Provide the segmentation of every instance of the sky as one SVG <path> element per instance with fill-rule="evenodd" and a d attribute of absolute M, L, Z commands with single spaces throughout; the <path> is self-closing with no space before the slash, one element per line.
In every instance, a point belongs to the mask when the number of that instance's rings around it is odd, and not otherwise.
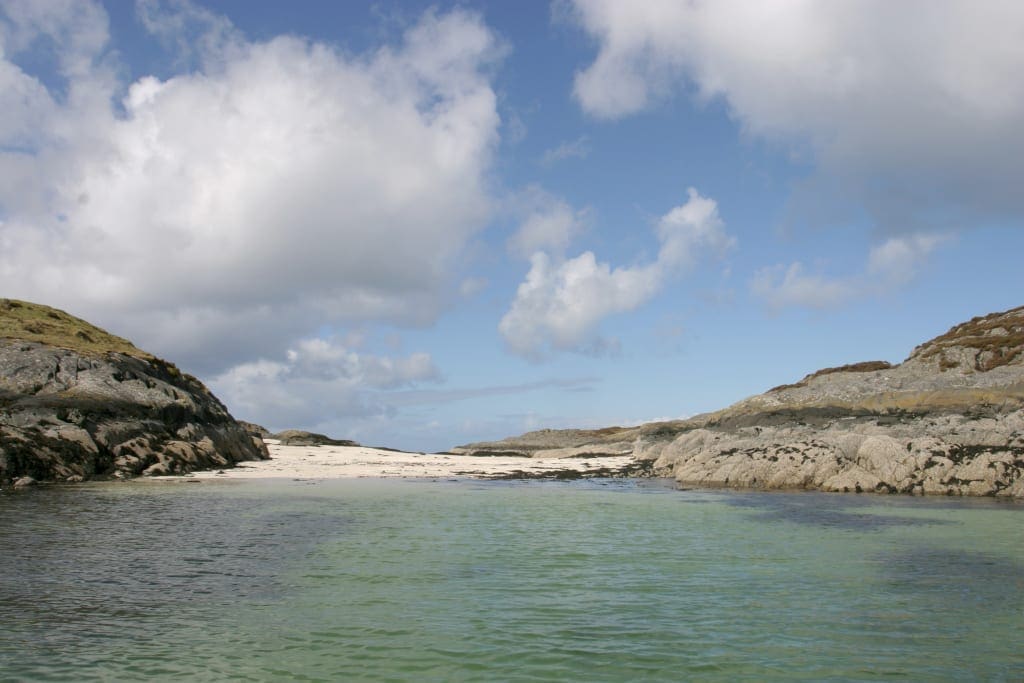
<path fill-rule="evenodd" d="M 0 0 L 0 295 L 56 306 L 122 336 L 204 380 L 239 419 L 405 449 L 434 450 L 546 428 L 590 428 L 686 417 L 717 409 L 824 367 L 866 360 L 902 361 L 916 345 L 967 319 L 1024 303 L 1024 4 L 1014 0 L 636 1 L 342 2 Z"/>

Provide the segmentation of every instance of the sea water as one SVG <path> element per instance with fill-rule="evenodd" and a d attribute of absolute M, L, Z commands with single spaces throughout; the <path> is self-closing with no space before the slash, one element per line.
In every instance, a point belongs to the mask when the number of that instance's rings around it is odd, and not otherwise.
<path fill-rule="evenodd" d="M 508 482 L 361 480 L 106 484 L 0 492 L 0 681 L 99 680 L 502 681 L 1024 680 L 1024 503 L 1003 501 L 802 493 L 681 491 L 661 481 Z"/>

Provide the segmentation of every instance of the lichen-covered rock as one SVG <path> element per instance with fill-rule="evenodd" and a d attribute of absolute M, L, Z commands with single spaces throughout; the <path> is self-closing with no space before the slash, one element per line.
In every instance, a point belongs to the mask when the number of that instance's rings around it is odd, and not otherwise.
<path fill-rule="evenodd" d="M 130 477 L 142 474 L 181 473 L 196 469 L 229 466 L 238 461 L 269 458 L 264 442 L 237 423 L 218 399 L 200 381 L 179 371 L 176 367 L 61 311 L 30 303 L 0 300 L 0 482 L 28 476 L 41 481 L 79 481 L 97 477 Z"/>

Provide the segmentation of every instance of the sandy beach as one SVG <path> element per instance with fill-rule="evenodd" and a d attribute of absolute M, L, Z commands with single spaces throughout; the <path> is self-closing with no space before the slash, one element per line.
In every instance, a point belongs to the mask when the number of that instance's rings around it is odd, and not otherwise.
<path fill-rule="evenodd" d="M 242 462 L 233 468 L 195 472 L 184 476 L 194 479 L 245 479 L 278 478 L 321 479 L 357 478 L 532 478 L 538 477 L 571 478 L 578 476 L 609 476 L 633 464 L 633 458 L 629 455 L 576 458 L 535 458 L 475 456 L 413 453 L 359 446 L 286 446 L 268 438 L 267 442 L 271 460 Z M 177 479 L 181 477 L 152 477 L 156 479 Z"/>

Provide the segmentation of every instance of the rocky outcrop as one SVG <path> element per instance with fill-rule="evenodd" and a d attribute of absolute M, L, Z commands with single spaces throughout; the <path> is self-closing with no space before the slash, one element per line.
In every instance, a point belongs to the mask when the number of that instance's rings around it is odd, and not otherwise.
<path fill-rule="evenodd" d="M 651 424 L 629 429 L 532 433 L 492 444 L 472 444 L 458 451 L 507 450 L 529 455 L 542 450 L 562 452 L 611 449 L 628 443 L 636 459 L 650 462 L 655 475 L 674 477 L 680 484 L 775 489 L 798 488 L 838 491 L 1024 497 L 1024 311 L 1024 307 L 971 320 L 914 349 L 907 360 L 897 366 L 877 360 L 821 370 L 793 384 L 778 387 L 717 412 L 682 421 Z"/>
<path fill-rule="evenodd" d="M 266 428 L 258 424 L 240 420 L 237 422 L 248 432 L 261 438 L 261 439 L 272 438 L 272 433 Z"/>
<path fill-rule="evenodd" d="M 687 431 L 669 443 L 650 448 L 648 454 L 654 458 L 654 471 L 689 485 L 771 488 L 802 488 L 835 491 L 926 494 L 1024 496 L 1024 413 L 1017 411 L 1004 415 L 979 418 L 961 415 L 901 415 L 895 423 L 886 419 L 888 415 L 855 417 L 835 415 L 816 427 L 805 424 L 724 429 L 713 423 Z"/>
<path fill-rule="evenodd" d="M 29 479 L 40 481 L 81 481 L 85 479 L 183 473 L 196 469 L 231 466 L 238 461 L 269 458 L 264 442 L 235 421 L 224 406 L 201 382 L 127 342 L 61 311 L 32 303 L 0 299 L 0 483 Z"/>
<path fill-rule="evenodd" d="M 599 430 L 560 430 L 544 429 L 505 439 L 501 441 L 473 443 L 451 449 L 452 454 L 478 456 L 553 458 L 619 456 L 633 453 L 635 431 L 618 427 L 611 427 Z"/>
<path fill-rule="evenodd" d="M 270 436 L 269 438 L 277 439 L 281 445 L 288 446 L 319 446 L 323 445 L 352 447 L 361 445 L 354 441 L 332 438 L 323 434 L 316 433 L 300 430 L 286 430 Z"/>

